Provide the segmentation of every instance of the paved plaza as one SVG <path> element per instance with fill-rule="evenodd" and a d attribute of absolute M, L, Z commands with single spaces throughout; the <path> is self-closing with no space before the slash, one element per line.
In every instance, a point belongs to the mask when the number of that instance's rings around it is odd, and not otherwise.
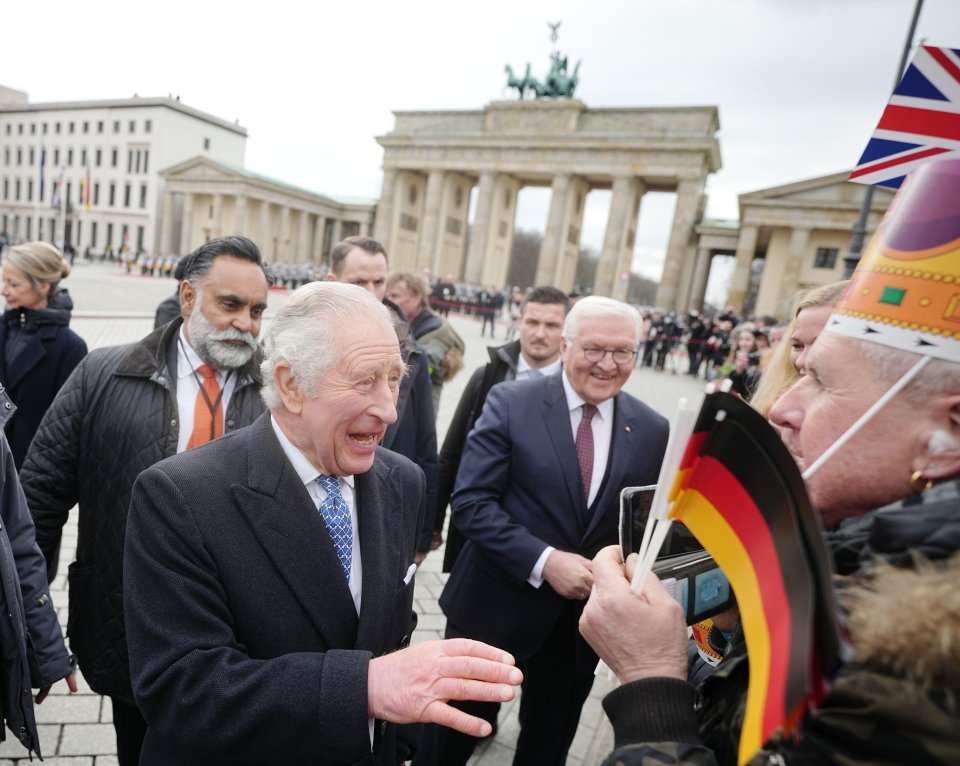
<path fill-rule="evenodd" d="M 64 284 L 74 298 L 75 312 L 71 327 L 84 338 L 90 348 L 138 340 L 152 329 L 154 307 L 176 289 L 174 280 L 124 274 L 116 265 L 90 265 L 79 263 Z M 63 682 L 54 686 L 49 697 L 36 710 L 44 762 L 56 766 L 111 766 L 117 762 L 110 701 L 93 693 L 81 678 L 79 694 L 69 695 Z M 624 388 L 669 418 L 681 396 L 695 401 L 702 390 L 702 382 L 682 374 L 660 373 L 645 369 L 636 371 Z M 605 679 L 599 679 L 587 704 L 567 764 L 597 764 L 612 746 L 612 735 L 599 701 L 612 685 Z M 442 637 L 445 621 L 437 602 L 447 576 L 441 573 L 442 550 L 430 554 L 416 576 L 415 604 L 419 619 L 414 642 Z M 492 341 L 480 337 L 480 323 L 471 318 L 452 315 L 450 321 L 466 342 L 465 369 L 444 389 L 438 415 L 438 437 L 441 442 L 471 370 L 487 361 L 486 345 Z M 470 763 L 479 766 L 499 766 L 511 763 L 517 732 L 516 701 L 503 707 L 498 734 L 481 745 Z M 63 626 L 67 622 L 66 571 L 75 554 L 77 529 L 75 509 L 64 531 L 59 574 L 50 589 Z M 9 735 L 0 748 L 0 766 L 28 763 L 23 747 Z M 267 318 L 285 301 L 288 291 L 271 290 Z M 495 343 L 503 343 L 504 325 L 500 325 Z"/>

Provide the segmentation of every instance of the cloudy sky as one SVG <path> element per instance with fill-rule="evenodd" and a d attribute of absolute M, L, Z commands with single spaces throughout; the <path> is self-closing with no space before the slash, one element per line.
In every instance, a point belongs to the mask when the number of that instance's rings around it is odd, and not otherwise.
<path fill-rule="evenodd" d="M 891 91 L 916 0 L 484 0 L 473 2 L 341 0 L 337 2 L 170 0 L 160 3 L 54 1 L 5 3 L 0 83 L 28 92 L 33 102 L 175 94 L 185 103 L 247 127 L 247 167 L 256 172 L 334 196 L 379 197 L 382 153 L 374 138 L 392 130 L 394 110 L 479 109 L 492 100 L 514 97 L 505 88 L 504 64 L 522 69 L 529 61 L 537 77 L 546 74 L 551 47 L 546 21 L 561 21 L 558 46 L 573 61 L 582 60 L 577 96 L 589 107 L 718 105 L 723 169 L 708 181 L 708 217 L 737 218 L 737 194 L 846 169 L 855 163 Z M 673 204 L 672 195 L 646 195 L 633 268 L 652 276 L 659 275 Z M 925 0 L 915 41 L 960 48 L 960 1 Z M 610 193 L 593 192 L 588 199 L 582 245 L 600 248 Z M 543 230 L 549 197 L 544 189 L 521 194 L 518 225 Z"/>

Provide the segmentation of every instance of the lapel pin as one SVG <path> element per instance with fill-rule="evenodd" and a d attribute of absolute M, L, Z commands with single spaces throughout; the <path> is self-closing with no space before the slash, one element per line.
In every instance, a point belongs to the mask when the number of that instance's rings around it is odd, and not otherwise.
<path fill-rule="evenodd" d="M 625 431 L 628 433 L 630 433 L 632 429 L 631 428 L 630 426 L 625 426 Z"/>

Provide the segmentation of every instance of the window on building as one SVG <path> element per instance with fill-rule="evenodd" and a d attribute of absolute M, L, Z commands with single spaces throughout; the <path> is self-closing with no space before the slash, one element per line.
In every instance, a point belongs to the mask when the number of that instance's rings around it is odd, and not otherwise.
<path fill-rule="evenodd" d="M 209 150 L 210 148 L 211 143 L 211 139 L 206 137 L 203 140 L 203 146 L 204 150 Z"/>
<path fill-rule="evenodd" d="M 100 167 L 102 158 L 102 150 L 98 148 L 95 151 L 95 167 Z"/>
<path fill-rule="evenodd" d="M 66 193 L 65 200 L 69 203 L 72 196 L 72 181 L 67 181 L 66 186 Z"/>
<path fill-rule="evenodd" d="M 30 148 L 28 155 L 28 161 L 30 166 L 33 166 L 35 161 L 35 152 L 34 148 Z"/>
<path fill-rule="evenodd" d="M 143 171 L 145 174 L 148 173 L 148 169 L 149 151 L 144 149 L 143 156 Z"/>
<path fill-rule="evenodd" d="M 89 121 L 84 121 L 82 124 L 82 130 L 83 134 L 88 134 L 89 132 Z"/>
<path fill-rule="evenodd" d="M 5 201 L 9 199 L 9 179 L 4 177 L 3 182 L 3 198 Z"/>
<path fill-rule="evenodd" d="M 9 123 L 5 127 L 6 136 L 7 135 L 11 135 L 11 131 L 12 127 Z"/>
<path fill-rule="evenodd" d="M 73 166 L 73 160 L 74 152 L 71 147 L 67 152 L 67 164 L 68 168 Z"/>
<path fill-rule="evenodd" d="M 115 120 L 113 123 L 113 131 L 115 134 L 120 132 L 120 124 L 121 124 L 119 120 Z"/>
<path fill-rule="evenodd" d="M 144 249 L 145 227 L 142 225 L 138 225 L 137 230 L 137 251 L 140 251 Z"/>
<path fill-rule="evenodd" d="M 128 160 L 127 173 L 129 174 L 133 172 L 133 160 L 134 154 L 133 150 L 128 150 Z"/>
<path fill-rule="evenodd" d="M 115 195 L 116 187 L 115 183 L 111 182 L 109 186 L 108 204 L 112 208 L 115 204 Z"/>
<path fill-rule="evenodd" d="M 87 149 L 84 147 L 81 151 L 81 159 L 80 163 L 81 167 L 85 167 L 87 164 Z"/>
<path fill-rule="evenodd" d="M 9 148 L 5 148 L 4 153 L 4 160 L 6 165 L 10 165 L 10 150 Z"/>
<path fill-rule="evenodd" d="M 60 121 L 55 123 L 55 127 L 54 131 L 56 135 L 61 133 L 61 125 Z"/>
<path fill-rule="evenodd" d="M 138 175 L 140 173 L 141 157 L 141 151 L 138 149 L 135 154 L 135 171 Z"/>
<path fill-rule="evenodd" d="M 123 205 L 126 209 L 130 207 L 131 199 L 131 186 L 129 183 L 124 185 L 124 201 Z"/>
<path fill-rule="evenodd" d="M 27 186 L 27 201 L 33 201 L 33 194 L 34 184 L 32 179 L 28 179 Z"/>
<path fill-rule="evenodd" d="M 45 136 L 48 132 L 48 123 L 44 122 L 43 124 L 42 122 L 42 132 Z"/>
<path fill-rule="evenodd" d="M 26 218 L 26 240 L 33 240 L 32 233 L 32 219 L 29 215 Z"/>
<path fill-rule="evenodd" d="M 136 124 L 134 120 L 130 120 L 129 123 L 129 132 L 134 134 L 135 130 L 135 124 Z"/>
<path fill-rule="evenodd" d="M 55 148 L 53 156 L 54 158 L 53 162 L 54 166 L 58 166 L 60 163 L 60 152 L 59 148 Z"/>
<path fill-rule="evenodd" d="M 75 130 L 75 123 L 71 121 L 68 125 L 68 133 L 70 134 L 74 134 Z"/>
<path fill-rule="evenodd" d="M 147 185 L 143 184 L 140 189 L 139 209 L 146 209 L 147 205 Z"/>
<path fill-rule="evenodd" d="M 23 149 L 19 148 L 16 151 L 16 162 L 17 166 L 21 166 L 22 164 L 22 150 Z"/>
<path fill-rule="evenodd" d="M 91 222 L 91 226 L 90 245 L 91 249 L 95 249 L 97 245 L 97 222 Z"/>
<path fill-rule="evenodd" d="M 93 199 L 92 203 L 95 207 L 99 205 L 99 200 L 100 182 L 94 182 L 93 187 Z"/>
<path fill-rule="evenodd" d="M 17 131 L 18 135 L 23 135 L 23 123 L 18 123 L 18 129 Z"/>
<path fill-rule="evenodd" d="M 101 135 L 104 131 L 104 122 L 102 121 L 98 121 L 97 124 L 97 133 Z"/>
<path fill-rule="evenodd" d="M 151 133 L 152 131 L 152 121 L 150 120 L 145 120 L 144 127 L 144 132 L 147 133 Z"/>
<path fill-rule="evenodd" d="M 105 247 L 112 247 L 113 231 L 114 226 L 113 223 L 107 223 L 106 238 Z"/>
<path fill-rule="evenodd" d="M 15 201 L 20 201 L 21 197 L 21 180 L 16 178 L 15 185 Z"/>
<path fill-rule="evenodd" d="M 814 266 L 816 268 L 829 269 L 833 269 L 836 264 L 838 253 L 838 248 L 829 248 L 819 247 L 816 252 Z"/>
<path fill-rule="evenodd" d="M 30 128 L 30 134 L 35 136 L 36 132 L 36 123 L 31 123 Z"/>
<path fill-rule="evenodd" d="M 111 167 L 117 167 L 118 161 L 118 149 L 114 147 L 111 151 Z"/>

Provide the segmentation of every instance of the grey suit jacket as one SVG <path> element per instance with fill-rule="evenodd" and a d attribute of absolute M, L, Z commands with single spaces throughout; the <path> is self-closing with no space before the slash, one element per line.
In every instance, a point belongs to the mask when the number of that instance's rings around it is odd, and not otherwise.
<path fill-rule="evenodd" d="M 355 478 L 364 582 L 359 618 L 324 522 L 278 443 L 266 413 L 251 426 L 160 463 L 141 474 L 135 487 L 127 526 L 124 599 L 134 696 L 149 726 L 140 764 L 371 763 L 366 690 L 369 659 L 407 644 L 415 622 L 412 610 L 413 581 L 403 582 L 413 558 L 424 507 L 424 474 L 406 459 L 379 448 L 372 470 Z M 375 750 L 385 763 L 397 763 L 408 754 L 395 748 L 393 726 L 378 725 Z"/>

